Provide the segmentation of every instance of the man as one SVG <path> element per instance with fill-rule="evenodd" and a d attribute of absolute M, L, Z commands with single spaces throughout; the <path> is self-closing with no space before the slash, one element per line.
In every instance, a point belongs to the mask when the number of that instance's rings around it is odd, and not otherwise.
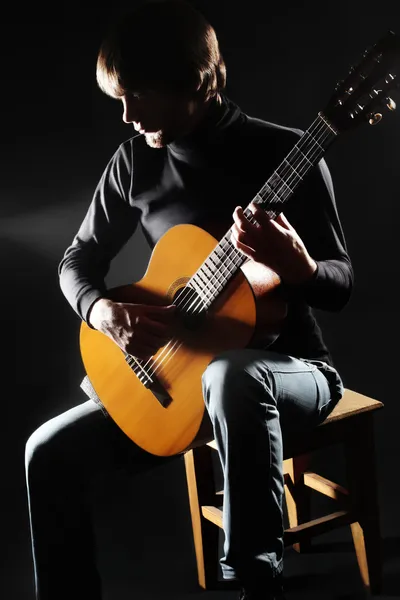
<path fill-rule="evenodd" d="M 206 369 L 202 379 L 205 404 L 213 426 L 225 480 L 224 519 L 225 545 L 221 566 L 225 579 L 237 579 L 242 587 L 241 597 L 250 600 L 282 598 L 283 548 L 283 493 L 282 450 L 284 437 L 317 425 L 329 414 L 343 393 L 343 387 L 311 308 L 339 311 L 349 300 L 353 276 L 326 163 L 322 161 L 285 206 L 285 212 L 274 220 L 252 203 L 253 223 L 242 212 L 299 138 L 300 132 L 250 117 L 225 95 L 226 71 L 213 28 L 189 4 L 171 1 L 146 3 L 122 19 L 111 31 L 100 48 L 96 76 L 101 90 L 122 102 L 124 120 L 139 132 L 118 147 L 102 175 L 84 221 L 59 266 L 62 292 L 81 319 L 111 338 L 123 350 L 139 358 L 149 357 L 169 339 L 174 320 L 174 306 L 156 307 L 110 301 L 104 281 L 111 262 L 140 224 L 151 248 L 172 225 L 191 222 L 213 233 L 231 231 L 231 243 L 248 258 L 270 267 L 280 276 L 282 291 L 288 302 L 288 313 L 278 339 L 269 348 L 249 348 L 226 352 L 215 358 Z M 91 476 L 121 464 L 134 473 L 170 460 L 145 453 L 131 442 L 106 413 L 86 380 L 91 399 L 44 424 L 28 439 L 26 464 L 37 597 L 43 600 L 71 598 L 101 599 L 101 588 L 93 554 L 93 540 L 86 495 Z M 256 514 L 257 529 L 250 520 Z"/>

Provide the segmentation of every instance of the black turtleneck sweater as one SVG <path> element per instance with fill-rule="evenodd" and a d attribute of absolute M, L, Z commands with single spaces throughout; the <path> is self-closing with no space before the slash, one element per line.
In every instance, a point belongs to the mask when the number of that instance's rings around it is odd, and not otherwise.
<path fill-rule="evenodd" d="M 122 143 L 109 162 L 97 186 L 90 207 L 71 245 L 67 248 L 59 266 L 61 289 L 74 310 L 85 321 L 95 299 L 106 296 L 105 278 L 112 260 L 131 236 L 139 223 L 152 249 L 168 228 L 178 224 L 191 223 L 213 232 L 213 225 L 222 226 L 225 233 L 233 223 L 232 214 L 237 204 L 246 207 L 297 141 L 302 132 L 248 116 L 225 95 L 221 104 L 212 103 L 200 125 L 190 134 L 160 150 L 148 147 L 143 136 L 135 136 Z M 288 288 L 289 310 L 282 333 L 269 349 L 301 357 L 333 362 L 311 308 L 338 311 L 347 304 L 352 289 L 353 273 L 336 207 L 331 179 L 325 161 L 321 160 L 286 204 L 283 212 L 302 239 L 310 255 L 317 263 L 317 271 L 310 281 L 300 286 Z"/>

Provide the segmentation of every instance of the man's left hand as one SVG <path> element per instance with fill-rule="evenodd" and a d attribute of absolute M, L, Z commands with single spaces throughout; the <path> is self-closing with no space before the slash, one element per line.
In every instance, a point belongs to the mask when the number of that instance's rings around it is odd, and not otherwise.
<path fill-rule="evenodd" d="M 252 223 L 245 217 L 242 207 L 236 207 L 233 215 L 234 223 L 231 229 L 232 233 L 231 240 L 234 246 L 247 257 L 269 267 L 279 275 L 283 281 L 289 284 L 300 284 L 311 278 L 317 267 L 316 263 L 310 256 L 303 242 L 295 230 L 282 213 L 273 221 L 264 210 L 252 202 L 249 207 L 257 223 Z"/>

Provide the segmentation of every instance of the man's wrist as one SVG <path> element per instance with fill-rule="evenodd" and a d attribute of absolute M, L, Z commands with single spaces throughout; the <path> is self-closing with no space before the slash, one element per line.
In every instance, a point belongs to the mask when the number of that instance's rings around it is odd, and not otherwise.
<path fill-rule="evenodd" d="M 315 278 L 318 267 L 317 262 L 310 258 L 308 262 L 301 271 L 302 272 L 297 271 L 293 277 L 289 278 L 282 278 L 285 283 L 290 286 L 300 286 L 305 285 L 309 282 Z"/>
<path fill-rule="evenodd" d="M 104 317 L 105 311 L 113 303 L 109 298 L 100 297 L 94 301 L 88 313 L 87 319 L 88 325 L 95 329 L 99 329 L 99 326 Z"/>
<path fill-rule="evenodd" d="M 301 282 L 304 284 L 310 281 L 315 278 L 316 273 L 318 269 L 318 266 L 316 261 L 310 258 L 309 265 L 309 267 L 306 271 L 304 276 L 304 280 Z"/>

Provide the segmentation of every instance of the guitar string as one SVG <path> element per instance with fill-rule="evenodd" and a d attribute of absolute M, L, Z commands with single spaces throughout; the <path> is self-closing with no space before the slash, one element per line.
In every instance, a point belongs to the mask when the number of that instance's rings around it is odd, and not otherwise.
<path fill-rule="evenodd" d="M 166 359 L 169 354 L 176 348 L 174 355 L 178 349 L 175 345 L 180 342 L 177 340 L 172 340 L 164 347 L 162 352 L 156 360 L 149 359 L 145 365 L 138 364 L 145 372 L 147 378 L 151 380 L 151 376 L 162 366 Z M 291 176 L 296 175 L 298 182 L 299 176 L 301 180 L 303 178 L 297 174 L 296 170 L 288 160 L 293 152 L 295 152 L 295 148 L 297 147 L 303 157 L 300 162 L 295 165 L 297 169 L 301 163 L 306 162 L 307 164 L 307 171 L 303 174 L 305 175 L 313 164 L 313 163 L 309 161 L 307 157 L 307 153 L 305 154 L 301 152 L 300 145 L 303 140 L 301 138 L 299 141 L 288 155 L 288 159 L 284 159 L 281 164 L 276 170 L 274 174 L 277 173 L 279 178 L 282 179 L 280 174 L 278 172 L 282 164 L 287 163 L 291 171 Z M 282 195 L 280 194 L 281 188 L 274 190 L 266 183 L 260 191 L 255 197 L 261 197 L 262 201 L 265 201 L 269 198 L 263 198 L 262 194 L 264 189 L 267 188 L 271 197 L 275 196 L 279 199 L 274 203 L 270 203 L 277 206 L 283 203 L 286 199 L 284 196 L 282 200 Z M 319 127 L 323 129 L 324 125 L 328 125 L 328 129 L 325 133 L 324 139 L 318 140 L 323 143 L 329 135 L 329 129 L 331 129 L 327 123 L 322 119 L 321 120 L 316 129 L 313 130 L 314 123 L 306 133 L 305 131 L 304 138 L 308 134 L 312 139 Z M 233 249 L 234 258 L 239 258 L 239 263 L 241 259 L 242 261 L 242 256 L 236 248 L 229 243 L 229 249 L 230 253 Z M 323 155 L 324 150 L 316 140 L 314 140 L 314 146 L 317 150 L 316 156 L 322 150 Z M 155 367 L 152 372 L 145 371 L 146 366 L 152 362 Z M 286 186 L 288 190 L 286 193 L 286 197 L 292 193 L 291 187 L 282 180 Z M 200 298 L 196 308 L 200 306 L 201 311 L 201 305 L 205 302 Z M 168 351 L 167 355 L 160 361 L 161 357 Z M 229 261 L 235 265 L 235 267 L 238 266 L 236 263 L 231 260 Z M 284 170 L 288 170 L 285 166 L 281 174 L 284 175 Z M 182 294 L 174 301 L 177 302 L 183 294 Z M 167 349 L 172 343 L 174 344 L 171 348 Z M 182 307 L 184 308 L 187 306 L 188 302 Z M 225 265 L 222 262 L 222 266 L 226 269 Z M 228 232 L 223 239 L 230 233 Z M 230 275 L 233 273 L 229 270 Z M 173 357 L 170 355 L 169 360 Z M 312 156 L 309 152 L 308 156 Z M 219 256 L 219 260 L 221 261 L 221 257 Z M 226 256 L 230 259 L 229 255 Z M 226 283 L 227 279 L 223 282 Z M 223 248 L 223 252 L 225 251 Z M 220 275 L 220 273 L 217 274 Z"/>
<path fill-rule="evenodd" d="M 324 149 L 319 142 L 324 143 L 330 133 L 329 128 L 334 133 L 329 124 L 325 122 L 323 118 L 317 118 L 318 124 L 314 127 L 315 121 L 312 125 L 305 133 L 289 154 L 278 167 L 272 176 L 276 175 L 274 185 L 276 182 L 276 178 L 280 180 L 274 189 L 266 182 L 259 192 L 256 195 L 253 201 L 259 204 L 268 203 L 268 195 L 272 200 L 269 204 L 270 208 L 283 204 L 286 199 L 293 191 L 291 187 L 292 182 L 290 178 L 294 179 L 298 183 L 303 177 L 297 173 L 297 170 L 302 163 L 307 163 L 307 168 L 303 175 L 304 176 L 313 165 L 313 161 L 320 152 L 324 153 Z M 144 373 L 147 378 L 151 381 L 151 377 L 159 370 L 162 365 L 165 367 L 165 361 L 169 354 L 175 349 L 174 355 L 178 349 L 176 345 L 180 340 L 171 340 L 163 349 L 162 353 L 158 356 L 156 360 L 149 359 L 145 365 L 137 364 Z M 232 272 L 226 266 L 223 261 L 227 258 L 236 268 L 239 265 L 231 257 L 233 252 L 233 258 L 243 262 L 243 255 L 234 247 L 230 241 L 225 239 L 229 233 L 230 229 L 221 241 L 228 241 L 228 246 L 229 254 L 226 253 L 226 248 L 222 247 L 222 257 L 217 254 L 217 265 L 219 261 L 222 267 L 232 276 Z M 222 275 L 223 280 L 222 287 L 228 280 L 224 274 L 217 271 L 207 283 L 205 291 L 207 295 L 207 287 L 210 285 L 215 287 L 210 292 L 212 299 L 212 294 L 218 289 L 212 279 L 216 279 Z M 198 302 L 192 301 L 193 306 L 189 306 L 189 310 L 199 308 L 199 311 L 206 306 L 210 298 L 204 297 L 204 292 L 202 289 L 203 299 L 199 294 Z M 311 152 L 304 154 L 301 150 L 307 136 L 311 137 L 314 142 L 314 148 L 311 148 Z M 189 295 L 189 299 L 183 306 L 177 305 L 181 308 L 186 308 L 190 302 L 190 294 L 185 288 L 175 300 L 175 304 Z M 296 152 L 296 148 L 299 151 L 302 157 L 299 162 L 289 162 L 291 158 L 291 154 L 295 153 L 295 159 L 299 158 Z M 322 129 L 324 134 L 317 142 L 318 136 L 318 129 Z M 152 362 L 153 364 L 153 371 L 146 371 L 146 367 Z M 286 183 L 283 178 L 289 170 L 290 176 Z M 310 162 L 308 159 L 316 148 L 317 152 Z M 198 271 L 202 270 L 203 264 L 210 272 L 210 268 L 206 266 L 207 258 Z M 250 216 L 249 221 L 255 222 L 254 217 Z M 262 197 L 267 189 L 267 197 Z M 245 216 L 250 209 L 245 209 Z M 274 212 L 268 209 L 267 213 Z M 324 126 L 328 128 L 324 132 Z M 191 278 L 194 280 L 196 274 Z M 191 289 L 196 293 L 196 289 Z M 172 348 L 168 348 L 172 343 Z M 200 282 L 204 283 L 203 278 Z M 169 360 L 173 357 L 170 355 Z M 222 283 L 218 280 L 218 284 Z M 278 198 L 275 201 L 274 197 Z"/>

